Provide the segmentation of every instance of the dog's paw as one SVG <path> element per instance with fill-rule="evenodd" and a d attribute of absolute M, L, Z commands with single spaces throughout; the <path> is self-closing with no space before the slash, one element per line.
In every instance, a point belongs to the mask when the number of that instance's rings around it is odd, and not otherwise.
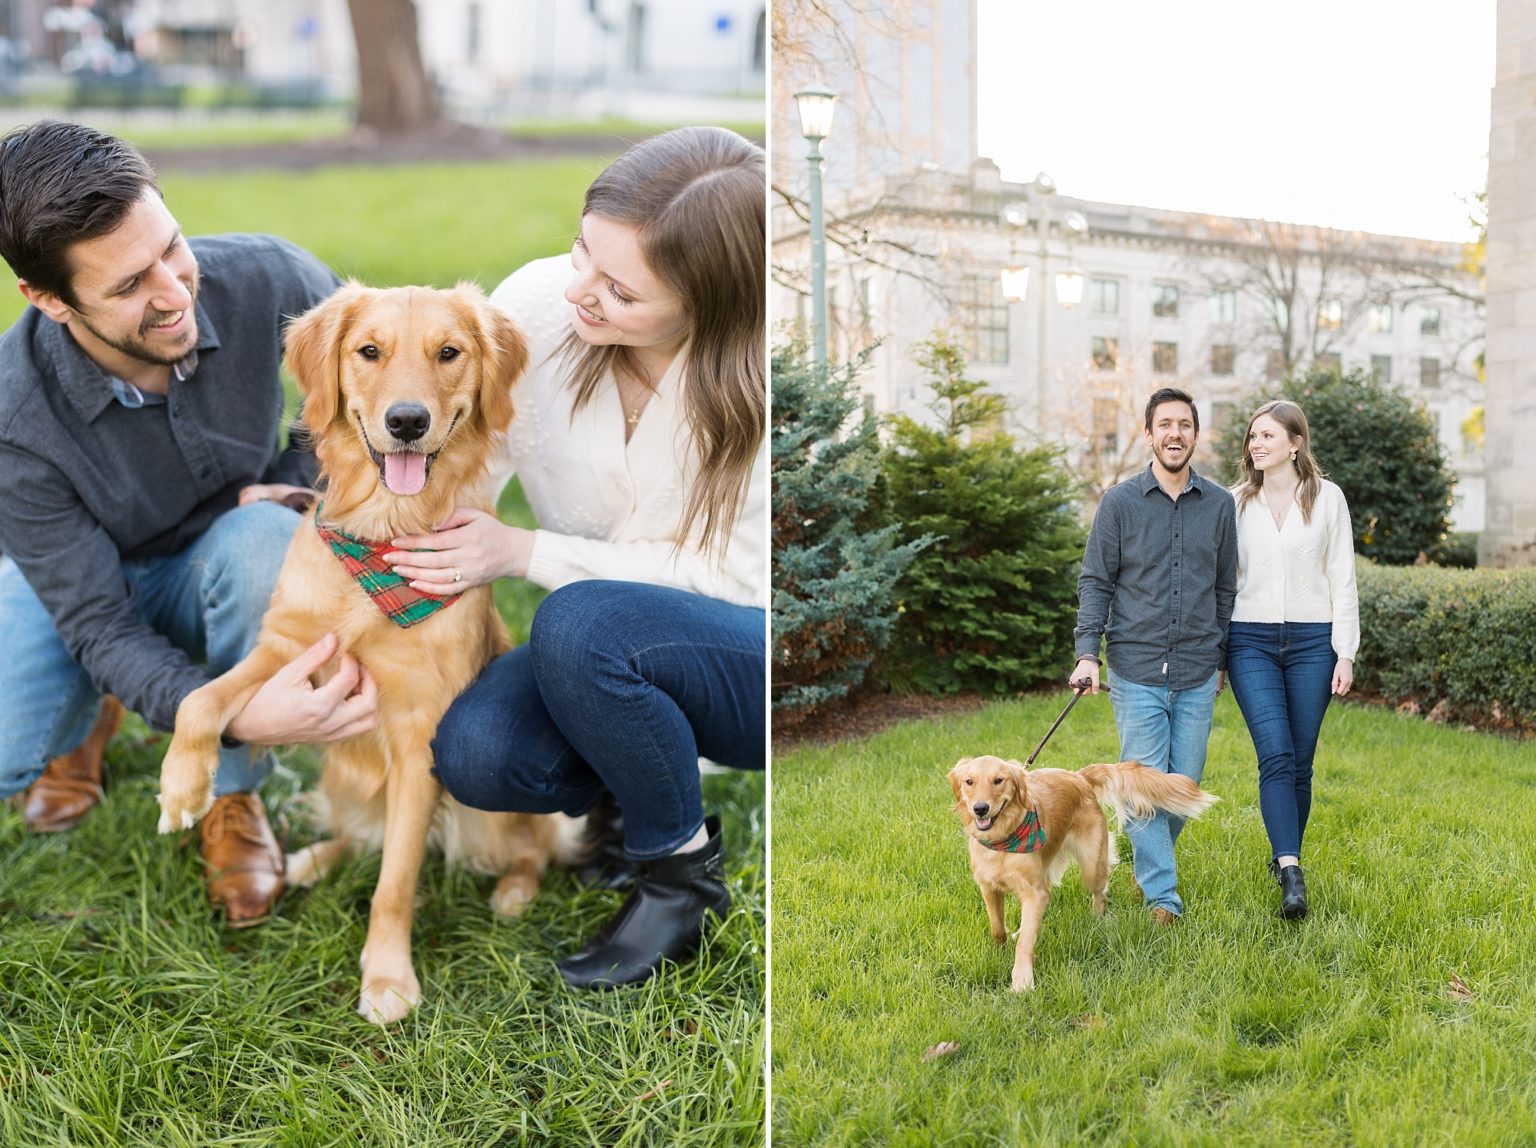
<path fill-rule="evenodd" d="M 1035 987 L 1035 980 L 1032 968 L 1016 968 L 1012 972 L 1011 988 L 1013 992 L 1020 992 L 1033 991 Z"/>
<path fill-rule="evenodd" d="M 538 877 L 517 873 L 508 873 L 500 879 L 490 899 L 490 906 L 496 915 L 505 918 L 517 917 L 522 914 L 535 897 L 539 882 Z"/>
<path fill-rule="evenodd" d="M 400 978 L 377 978 L 366 982 L 360 996 L 357 1012 L 365 1019 L 380 1025 L 387 1025 L 403 1019 L 421 1000 L 420 984 L 413 971 L 407 970 L 407 976 Z"/>
<path fill-rule="evenodd" d="M 174 758 L 168 752 L 161 774 L 161 790 L 157 797 L 161 812 L 158 824 L 158 833 L 165 834 L 190 828 L 211 809 L 214 800 L 212 771 Z"/>

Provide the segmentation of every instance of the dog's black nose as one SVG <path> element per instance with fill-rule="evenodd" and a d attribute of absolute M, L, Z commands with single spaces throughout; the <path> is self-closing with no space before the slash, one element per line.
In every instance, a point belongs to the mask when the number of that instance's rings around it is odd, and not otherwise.
<path fill-rule="evenodd" d="M 430 412 L 423 404 L 410 402 L 400 402 L 390 406 L 385 415 L 386 428 L 394 438 L 402 442 L 413 442 L 421 438 L 429 428 L 431 420 Z"/>
<path fill-rule="evenodd" d="M 978 802 L 973 805 L 972 809 L 976 816 L 983 817 L 988 813 L 990 806 L 988 802 Z"/>

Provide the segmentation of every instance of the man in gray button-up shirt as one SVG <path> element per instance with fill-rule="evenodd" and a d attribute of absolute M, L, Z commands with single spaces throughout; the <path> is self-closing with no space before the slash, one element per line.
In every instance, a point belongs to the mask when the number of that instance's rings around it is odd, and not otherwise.
<path fill-rule="evenodd" d="M 152 171 L 133 147 L 82 125 L 44 121 L 0 138 L 0 249 L 31 306 L 0 341 L 0 629 L 8 645 L 0 666 L 0 796 L 31 786 L 24 809 L 28 825 L 39 830 L 67 829 L 99 798 L 100 754 L 122 714 L 114 695 L 158 730 L 171 730 L 180 700 L 245 655 L 254 639 L 298 514 L 275 501 L 313 482 L 313 456 L 280 446 L 282 327 L 333 291 L 337 277 L 313 257 L 281 239 L 244 235 L 187 241 L 162 199 Z M 281 888 L 281 860 L 255 789 L 270 757 L 232 743 L 221 757 L 215 808 L 201 824 L 212 897 L 234 926 L 263 919 Z M 233 738 L 257 745 L 334 740 L 372 724 L 371 682 L 346 658 L 336 681 L 312 689 L 308 677 L 336 651 L 332 638 L 273 679 L 228 726 Z"/>
<path fill-rule="evenodd" d="M 1107 491 L 1096 512 L 1081 569 L 1073 678 L 1099 690 L 1099 644 L 1107 635 L 1107 661 L 1114 678 L 1111 700 L 1119 733 L 1121 758 L 1201 780 L 1216 696 L 1224 684 L 1226 636 L 1235 601 L 1237 552 L 1234 499 L 1224 488 L 1197 474 L 1189 462 L 1199 435 L 1198 413 L 1190 395 L 1167 387 L 1151 395 L 1145 411 L 1145 436 L 1154 458 L 1145 471 Z M 1183 820 L 1160 812 L 1149 820 L 1128 823 L 1137 882 L 1155 919 L 1166 925 L 1182 914 L 1173 850 Z"/>

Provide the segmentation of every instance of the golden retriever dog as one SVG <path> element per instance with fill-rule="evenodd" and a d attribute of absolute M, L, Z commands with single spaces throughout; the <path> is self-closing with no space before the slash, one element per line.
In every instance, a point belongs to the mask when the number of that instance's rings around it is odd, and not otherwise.
<path fill-rule="evenodd" d="M 374 731 L 327 747 L 321 780 L 334 836 L 288 857 L 288 882 L 308 885 L 348 851 L 383 850 L 362 959 L 360 1014 L 383 1024 L 402 1018 L 420 1000 L 421 988 L 410 957 L 414 899 L 419 869 L 430 838 L 455 863 L 498 878 L 491 906 L 500 915 L 516 915 L 533 896 L 552 854 L 570 844 L 566 818 L 474 811 L 447 798 L 434 777 L 430 742 L 449 704 L 510 642 L 486 585 L 446 598 L 419 597 L 400 579 L 369 591 L 352 576 L 361 555 L 382 553 L 397 536 L 429 533 L 459 505 L 493 510 L 484 481 L 491 446 L 513 419 L 511 388 L 527 364 L 526 342 L 516 326 L 473 287 L 369 289 L 352 282 L 289 325 L 285 359 L 305 398 L 302 417 L 319 457 L 322 502 L 294 534 L 255 648 L 244 661 L 183 700 L 161 774 L 161 833 L 189 827 L 210 808 L 221 731 L 273 674 L 330 632 L 368 670 L 377 684 L 379 722 Z"/>
<path fill-rule="evenodd" d="M 1053 885 L 1058 885 L 1069 862 L 1076 859 L 1097 916 L 1105 912 L 1109 872 L 1116 859 L 1101 802 L 1110 803 L 1122 825 L 1126 817 L 1147 818 L 1158 809 L 1186 819 L 1196 817 L 1219 800 L 1182 775 L 1162 773 L 1134 762 L 1089 765 L 1078 771 L 1046 768 L 1028 771 L 1019 763 L 988 755 L 959 760 L 948 775 L 969 841 L 970 865 L 987 910 L 992 940 L 1005 944 L 1004 898 L 1011 891 L 1021 904 L 1021 915 L 1010 987 L 1016 992 L 1034 989 L 1034 948 Z"/>

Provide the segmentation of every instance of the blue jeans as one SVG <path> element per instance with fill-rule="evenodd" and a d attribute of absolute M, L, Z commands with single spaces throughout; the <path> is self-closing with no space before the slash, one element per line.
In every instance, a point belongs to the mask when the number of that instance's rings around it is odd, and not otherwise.
<path fill-rule="evenodd" d="M 1321 726 L 1330 698 L 1336 658 L 1331 644 L 1332 623 L 1292 623 L 1270 624 L 1233 622 L 1229 628 L 1228 661 L 1233 691 L 1249 729 L 1258 758 L 1260 807 L 1273 856 L 1299 855 L 1310 811 L 1314 755 Z"/>
<path fill-rule="evenodd" d="M 253 646 L 299 515 L 274 502 L 261 502 L 222 514 L 199 539 L 174 556 L 122 563 L 121 573 L 146 624 L 217 676 L 239 662 Z M 6 734 L 0 741 L 0 797 L 31 785 L 52 758 L 71 751 L 84 741 L 99 711 L 101 694 L 62 643 L 51 616 L 10 558 L 0 559 L 0 632 L 5 635 L 6 655 L 0 662 L 0 690 Z M 215 786 L 216 795 L 253 790 L 265 779 L 272 765 L 271 754 L 240 747 L 221 751 Z"/>
<path fill-rule="evenodd" d="M 433 746 L 438 776 L 449 793 L 466 806 L 495 811 L 582 814 L 607 788 L 623 813 L 625 851 L 636 861 L 665 856 L 686 843 L 704 823 L 698 760 L 701 755 L 726 766 L 762 770 L 766 753 L 766 612 L 674 589 L 639 583 L 590 580 L 570 584 L 546 596 L 537 609 L 527 644 L 496 659 L 454 703 L 441 722 Z"/>
<path fill-rule="evenodd" d="M 1111 699 L 1120 741 L 1120 760 L 1132 760 L 1165 773 L 1179 773 L 1199 783 L 1205 766 L 1208 740 L 1212 724 L 1218 677 L 1214 672 L 1204 684 L 1184 690 L 1172 690 L 1164 686 L 1148 686 L 1113 677 Z M 1127 821 L 1127 831 L 1133 846 L 1134 873 L 1149 909 L 1160 907 L 1180 916 L 1184 907 L 1178 893 L 1174 846 L 1185 820 L 1160 811 L 1148 819 Z"/>

